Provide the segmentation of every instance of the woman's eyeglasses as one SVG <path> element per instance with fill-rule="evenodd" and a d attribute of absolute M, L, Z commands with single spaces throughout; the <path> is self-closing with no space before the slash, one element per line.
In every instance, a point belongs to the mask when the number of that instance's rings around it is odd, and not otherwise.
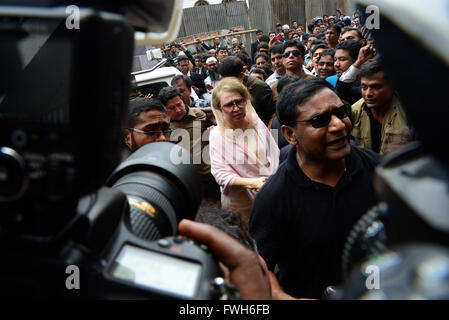
<path fill-rule="evenodd" d="M 293 123 L 309 123 L 311 124 L 313 128 L 322 128 L 328 126 L 331 120 L 332 116 L 333 115 L 334 115 L 341 120 L 348 118 L 351 114 L 351 105 L 347 104 L 345 104 L 341 106 L 334 109 L 334 110 L 317 115 L 312 118 L 308 120 L 296 121 Z"/>
<path fill-rule="evenodd" d="M 232 110 L 234 107 L 235 106 L 240 109 L 241 108 L 243 108 L 246 104 L 246 100 L 245 98 L 241 98 L 229 102 L 223 105 L 222 108 L 228 110 Z"/>

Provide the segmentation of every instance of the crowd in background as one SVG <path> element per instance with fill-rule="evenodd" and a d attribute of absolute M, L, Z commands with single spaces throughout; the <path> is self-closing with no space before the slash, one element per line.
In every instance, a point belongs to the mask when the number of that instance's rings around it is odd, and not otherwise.
<path fill-rule="evenodd" d="M 204 198 L 224 216 L 223 231 L 229 231 L 237 226 L 241 232 L 236 236 L 264 258 L 274 296 L 280 299 L 301 298 L 320 298 L 325 289 L 341 280 L 340 257 L 344 242 L 352 226 L 376 201 L 372 184 L 373 170 L 382 157 L 414 139 L 414 135 L 400 101 L 400 95 L 389 84 L 383 68 L 382 61 L 368 30 L 356 11 L 353 16 L 340 15 L 316 17 L 305 27 L 293 20 L 290 26 L 278 24 L 272 30 L 259 30 L 255 33 L 257 40 L 247 47 L 236 36 L 228 43 L 225 38 L 217 37 L 207 44 L 198 39 L 193 53 L 183 45 L 171 44 L 167 53 L 168 63 L 183 73 L 174 77 L 170 87 L 162 88 L 158 94 L 150 99 L 140 96 L 138 86 L 133 87 L 125 143 L 131 152 L 148 143 L 159 141 L 182 143 L 172 133 L 182 128 L 189 133 L 189 141 L 185 146 L 198 161 L 197 168 L 202 178 Z M 200 135 L 193 133 L 200 129 Z"/>

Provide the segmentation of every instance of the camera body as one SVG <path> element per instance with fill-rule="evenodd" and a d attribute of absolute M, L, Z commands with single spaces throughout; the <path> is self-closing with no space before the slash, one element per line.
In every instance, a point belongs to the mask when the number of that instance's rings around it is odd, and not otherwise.
<path fill-rule="evenodd" d="M 142 147 L 119 166 L 129 97 L 131 65 L 134 46 L 134 30 L 122 14 L 89 8 L 78 8 L 79 29 L 70 27 L 66 7 L 18 7 L 0 6 L 0 40 L 4 45 L 1 62 L 4 71 L 0 76 L 0 244 L 5 263 L 0 266 L 0 286 L 2 294 L 9 298 L 165 298 L 204 299 L 219 298 L 222 293 L 221 280 L 222 273 L 215 259 L 206 248 L 182 237 L 176 237 L 177 223 L 183 218 L 193 219 L 201 198 L 199 177 L 193 164 L 173 165 L 169 156 L 187 151 L 174 144 L 158 143 Z M 68 285 L 68 266 L 76 266 L 82 279 L 79 288 Z"/>
<path fill-rule="evenodd" d="M 52 237 L 62 226 L 69 215 L 73 213 L 79 198 L 99 188 L 120 161 L 120 146 L 123 132 L 129 88 L 129 77 L 133 47 L 133 29 L 120 15 L 99 12 L 89 9 L 80 9 L 80 29 L 68 29 L 66 25 L 67 14 L 64 7 L 53 8 L 1 7 L 2 27 L 1 42 L 5 44 L 2 62 L 6 71 L 1 74 L 0 141 L 1 148 L 0 155 L 2 177 L 0 185 L 2 220 L 11 228 L 13 224 L 18 231 L 36 228 L 37 221 L 48 220 L 43 228 L 32 232 L 41 237 Z"/>

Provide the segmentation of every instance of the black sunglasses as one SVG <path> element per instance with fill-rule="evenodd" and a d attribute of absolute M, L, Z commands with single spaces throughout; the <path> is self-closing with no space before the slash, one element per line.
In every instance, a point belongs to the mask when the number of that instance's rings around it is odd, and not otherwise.
<path fill-rule="evenodd" d="M 317 115 L 312 118 L 308 120 L 296 121 L 293 123 L 309 123 L 311 124 L 313 128 L 322 128 L 328 126 L 331 120 L 332 116 L 332 114 L 334 115 L 341 120 L 348 118 L 351 114 L 351 105 L 349 104 L 345 104 L 341 106 L 334 109 L 334 110 Z"/>
<path fill-rule="evenodd" d="M 291 51 L 287 51 L 283 53 L 283 57 L 286 58 L 287 58 L 291 55 L 289 54 L 293 54 L 293 56 L 298 57 L 298 56 L 302 56 L 302 55 L 301 51 L 297 50 L 293 50 Z"/>

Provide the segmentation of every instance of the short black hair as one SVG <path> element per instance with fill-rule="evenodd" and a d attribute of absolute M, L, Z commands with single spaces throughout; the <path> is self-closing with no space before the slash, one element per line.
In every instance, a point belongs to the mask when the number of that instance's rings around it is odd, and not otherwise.
<path fill-rule="evenodd" d="M 262 68 L 266 74 L 267 76 L 267 78 L 273 74 L 273 70 L 271 69 L 272 68 L 266 65 L 263 65 L 257 68 Z"/>
<path fill-rule="evenodd" d="M 258 52 L 261 48 L 269 50 L 269 46 L 268 43 L 262 41 L 258 44 L 257 49 Z"/>
<path fill-rule="evenodd" d="M 358 35 L 361 40 L 365 39 L 360 29 L 356 28 L 346 27 L 342 30 L 342 35 L 347 32 L 353 31 L 357 32 Z"/>
<path fill-rule="evenodd" d="M 257 252 L 255 240 L 251 236 L 245 226 L 245 223 L 239 214 L 220 208 L 221 206 L 219 202 L 215 203 L 210 200 L 206 200 L 201 203 L 201 205 L 195 217 L 195 221 L 211 225 L 219 229 L 238 241 L 244 246 L 254 252 Z"/>
<path fill-rule="evenodd" d="M 342 29 L 341 26 L 340 26 L 337 24 L 333 24 L 329 26 L 328 29 L 329 31 L 329 29 L 333 29 L 335 30 L 337 34 L 341 34 Z"/>
<path fill-rule="evenodd" d="M 341 30 L 342 29 L 346 26 L 345 22 L 340 21 L 336 23 L 336 25 L 340 26 Z"/>
<path fill-rule="evenodd" d="M 205 56 L 201 54 L 197 54 L 195 57 L 195 60 L 197 60 L 197 59 L 201 61 L 203 64 L 206 60 Z"/>
<path fill-rule="evenodd" d="M 323 40 L 321 39 L 325 38 L 326 34 L 324 33 L 320 33 L 315 35 L 317 38 L 318 39 Z"/>
<path fill-rule="evenodd" d="M 171 86 L 173 86 L 180 80 L 184 81 L 184 84 L 185 82 L 187 88 L 191 88 L 193 84 L 192 80 L 187 76 L 183 75 L 177 75 L 173 77 L 171 81 Z"/>
<path fill-rule="evenodd" d="M 220 51 L 227 51 L 229 54 L 229 52 L 226 46 L 220 46 L 217 51 L 217 53 Z"/>
<path fill-rule="evenodd" d="M 242 61 L 244 65 L 250 66 L 252 62 L 250 56 L 249 58 L 248 54 L 244 53 L 240 53 L 236 55 L 234 55 Z"/>
<path fill-rule="evenodd" d="M 238 77 L 243 71 L 243 62 L 238 57 L 234 56 L 229 56 L 225 58 L 219 63 L 217 70 L 222 77 Z"/>
<path fill-rule="evenodd" d="M 232 51 L 237 47 L 240 49 L 243 47 L 239 44 L 234 44 L 232 47 Z"/>
<path fill-rule="evenodd" d="M 315 24 L 313 23 L 311 23 L 307 25 L 309 32 L 312 33 L 315 26 Z"/>
<path fill-rule="evenodd" d="M 264 33 L 263 32 L 261 29 L 257 29 L 256 34 L 260 33 Z"/>
<path fill-rule="evenodd" d="M 327 56 L 331 56 L 333 60 L 335 55 L 335 50 L 334 50 L 331 48 L 327 49 L 326 49 L 319 54 L 318 60 L 319 62 L 321 58 Z"/>
<path fill-rule="evenodd" d="M 269 53 L 271 57 L 271 54 L 275 54 L 278 53 L 282 54 L 284 50 L 283 51 L 283 46 L 282 44 L 278 44 L 270 48 Z"/>
<path fill-rule="evenodd" d="M 190 61 L 188 57 L 184 55 L 180 55 L 179 57 L 178 55 L 178 65 L 180 62 L 185 60 Z"/>
<path fill-rule="evenodd" d="M 304 45 L 300 42 L 296 40 L 288 40 L 284 42 L 283 47 L 283 51 L 284 53 L 286 49 L 290 47 L 297 47 L 300 52 L 301 52 L 302 56 L 306 55 L 305 54 L 305 49 Z"/>
<path fill-rule="evenodd" d="M 165 87 L 161 89 L 159 93 L 158 98 L 163 105 L 166 105 L 168 101 L 176 97 L 177 96 L 181 98 L 181 96 L 180 92 L 177 88 L 171 87 Z"/>
<path fill-rule="evenodd" d="M 294 82 L 289 85 L 283 90 L 279 96 L 276 107 L 276 114 L 281 125 L 293 125 L 300 114 L 298 106 L 300 106 L 308 100 L 318 91 L 327 88 L 335 93 L 335 89 L 331 84 L 324 80 L 319 78 L 308 78 L 310 79 L 301 80 Z"/>
<path fill-rule="evenodd" d="M 271 61 L 269 56 L 265 52 L 261 52 L 257 54 L 254 58 L 254 63 L 255 63 L 257 59 L 261 57 L 265 59 L 266 61 L 270 63 L 270 61 Z"/>
<path fill-rule="evenodd" d="M 139 97 L 129 101 L 128 110 L 128 120 L 127 124 L 128 128 L 134 128 L 134 126 L 143 121 L 139 117 L 141 113 L 153 110 L 158 110 L 166 114 L 168 113 L 165 107 L 159 99 L 153 98 L 148 99 L 148 98 Z"/>
<path fill-rule="evenodd" d="M 363 64 L 360 70 L 360 78 L 363 78 L 370 77 L 380 72 L 384 72 L 384 79 L 387 80 L 386 76 L 385 75 L 383 63 L 380 59 L 376 58 L 374 58 L 367 61 L 367 62 Z"/>
<path fill-rule="evenodd" d="M 301 79 L 299 76 L 295 75 L 285 75 L 279 79 L 277 87 L 278 94 L 280 94 L 284 87 L 288 85 Z"/>
<path fill-rule="evenodd" d="M 320 44 L 327 44 L 327 42 L 323 40 L 317 39 L 315 41 L 314 39 L 311 43 L 311 47 L 312 46 Z"/>
<path fill-rule="evenodd" d="M 261 68 L 259 67 L 255 67 L 257 68 L 252 69 L 250 73 L 251 74 L 255 73 L 263 75 L 264 82 L 266 80 L 267 76 L 266 72 Z"/>
<path fill-rule="evenodd" d="M 354 62 L 358 59 L 359 52 L 363 45 L 361 41 L 355 40 L 347 40 L 341 42 L 336 46 L 336 50 L 347 50 L 349 53 Z"/>
<path fill-rule="evenodd" d="M 260 43 L 261 42 L 267 42 L 267 44 L 270 40 L 269 36 L 264 34 L 259 38 Z"/>
<path fill-rule="evenodd" d="M 313 40 L 310 45 L 310 49 L 312 53 L 316 50 L 319 45 L 321 48 L 325 48 L 329 47 L 326 41 L 317 39 L 315 40 Z"/>
<path fill-rule="evenodd" d="M 320 40 L 316 40 L 312 42 L 311 47 L 311 51 L 312 57 L 315 54 L 316 50 L 321 49 L 329 49 L 329 47 L 326 42 L 313 44 L 316 41 L 322 41 Z"/>

